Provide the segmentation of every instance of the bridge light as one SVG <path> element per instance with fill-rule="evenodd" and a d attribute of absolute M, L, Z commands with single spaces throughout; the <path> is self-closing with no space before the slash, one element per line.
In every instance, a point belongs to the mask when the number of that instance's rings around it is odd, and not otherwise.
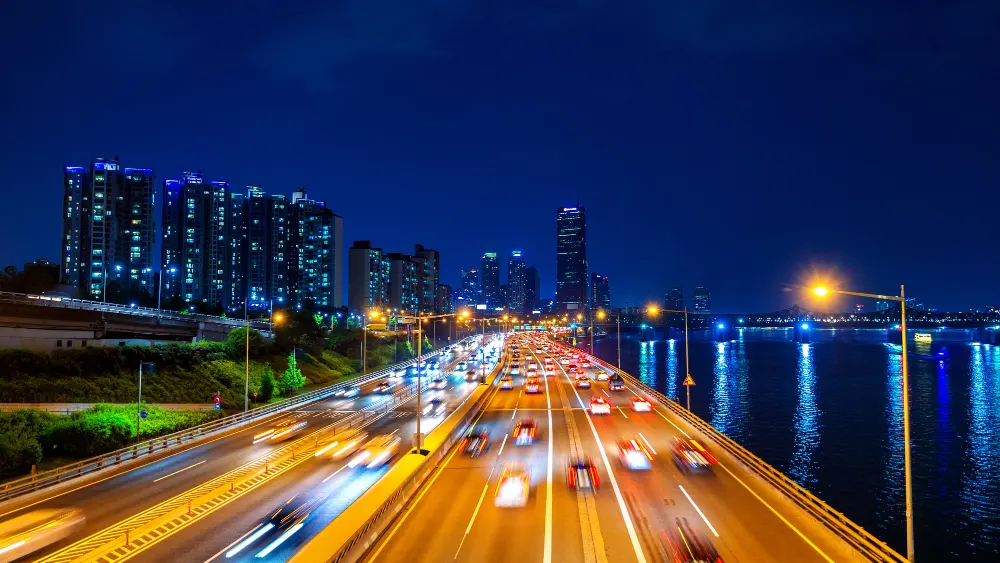
<path fill-rule="evenodd" d="M 743 324 L 744 323 L 744 319 L 743 318 L 739 318 L 738 320 L 739 324 Z"/>
<path fill-rule="evenodd" d="M 646 324 L 642 324 L 641 326 L 641 330 L 642 328 L 643 330 L 647 328 L 647 325 Z"/>
<path fill-rule="evenodd" d="M 717 326 L 718 329 L 724 329 L 725 327 L 726 326 L 722 323 L 718 323 Z"/>
<path fill-rule="evenodd" d="M 808 323 L 803 323 L 800 325 L 802 330 L 808 330 L 809 328 L 809 327 Z"/>
<path fill-rule="evenodd" d="M 658 307 L 654 306 L 651 306 L 647 307 L 647 314 L 652 315 L 657 315 L 659 311 Z"/>
<path fill-rule="evenodd" d="M 816 287 L 812 290 L 814 294 L 821 297 L 826 296 L 829 292 L 828 288 L 821 286 Z"/>

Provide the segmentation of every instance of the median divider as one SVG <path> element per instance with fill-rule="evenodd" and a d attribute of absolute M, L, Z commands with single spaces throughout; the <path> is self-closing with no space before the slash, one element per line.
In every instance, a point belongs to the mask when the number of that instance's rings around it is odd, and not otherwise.
<path fill-rule="evenodd" d="M 415 495 L 421 490 L 436 468 L 470 431 L 481 410 L 486 406 L 497 389 L 496 383 L 506 366 L 507 358 L 505 352 L 487 378 L 485 385 L 481 384 L 459 408 L 437 426 L 424 440 L 423 447 L 430 452 L 426 456 L 411 452 L 406 454 L 374 485 L 316 535 L 291 558 L 290 563 L 344 562 L 361 560 L 391 525 Z"/>
<path fill-rule="evenodd" d="M 336 392 L 347 387 L 368 384 L 384 378 L 393 372 L 412 366 L 417 360 L 408 360 L 386 369 L 368 374 L 363 377 L 314 390 L 279 402 L 273 403 L 133 445 L 111 452 L 31 475 L 11 480 L 0 485 L 0 507 L 15 499 L 23 500 L 27 497 L 45 493 L 85 476 L 94 476 L 116 470 L 139 459 L 161 454 L 166 450 L 195 444 L 206 438 L 246 426 L 299 407 L 334 396 Z M 440 355 L 443 348 L 422 356 L 423 361 Z M 464 343 L 476 337 L 471 337 L 459 342 Z"/>
<path fill-rule="evenodd" d="M 749 473 L 767 484 L 793 505 L 803 510 L 822 524 L 855 552 L 871 561 L 883 563 L 906 563 L 907 559 L 847 517 L 830 506 L 780 471 L 776 469 L 696 415 L 655 389 L 613 365 L 587 353 L 579 352 L 590 358 L 591 362 L 621 376 L 630 386 L 639 390 L 650 398 L 657 401 L 679 419 L 703 435 L 726 453 Z"/>

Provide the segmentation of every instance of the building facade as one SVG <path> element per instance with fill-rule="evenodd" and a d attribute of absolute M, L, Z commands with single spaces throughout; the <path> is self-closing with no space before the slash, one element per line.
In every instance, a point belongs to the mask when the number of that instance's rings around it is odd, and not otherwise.
<path fill-rule="evenodd" d="M 440 284 L 438 288 L 438 299 L 439 313 L 444 314 L 451 314 L 456 312 L 451 286 L 447 284 Z"/>
<path fill-rule="evenodd" d="M 556 301 L 557 309 L 561 311 L 575 311 L 585 309 L 587 301 L 587 283 L 588 267 L 586 255 L 586 213 L 583 207 L 557 209 L 557 232 Z"/>
<path fill-rule="evenodd" d="M 694 311 L 700 313 L 707 313 L 711 312 L 711 296 L 709 290 L 705 287 L 699 286 L 694 288 L 693 293 Z"/>
<path fill-rule="evenodd" d="M 508 260 L 507 306 L 513 311 L 517 313 L 523 313 L 528 307 L 525 293 L 526 285 L 526 281 L 525 277 L 526 269 L 521 250 L 513 250 Z"/>
<path fill-rule="evenodd" d="M 480 302 L 480 282 L 478 269 L 461 270 L 460 284 L 459 288 L 455 295 L 454 301 L 457 309 L 468 307 L 475 309 L 476 304 Z"/>
<path fill-rule="evenodd" d="M 503 306 L 500 297 L 500 280 L 499 261 L 495 252 L 488 252 L 483 255 L 481 266 L 480 302 L 485 303 L 490 309 Z"/>
<path fill-rule="evenodd" d="M 436 250 L 426 248 L 420 244 L 414 244 L 414 257 L 420 259 L 421 263 L 418 273 L 418 295 L 420 312 L 424 314 L 432 314 L 441 312 L 438 302 L 438 292 L 440 284 L 440 253 Z"/>
<path fill-rule="evenodd" d="M 325 202 L 310 199 L 299 189 L 293 197 L 289 218 L 289 235 L 288 239 L 289 259 L 288 266 L 289 298 L 298 309 L 310 304 L 318 310 L 327 310 L 342 306 L 343 219 L 328 209 Z"/>
<path fill-rule="evenodd" d="M 228 308 L 233 313 L 241 313 L 247 305 L 248 287 L 248 204 L 246 194 L 235 192 L 230 195 L 229 236 L 230 247 L 229 268 L 230 277 L 229 286 L 229 301 Z"/>
<path fill-rule="evenodd" d="M 348 280 L 348 306 L 350 311 L 362 315 L 366 314 L 372 309 L 382 309 L 390 306 L 390 272 L 391 264 L 389 259 L 380 248 L 373 247 L 371 241 L 355 241 L 349 251 Z"/>
<path fill-rule="evenodd" d="M 527 310 L 534 310 L 538 308 L 541 297 L 540 294 L 540 280 L 537 268 L 534 266 L 530 266 L 525 269 L 525 301 Z"/>
<path fill-rule="evenodd" d="M 609 281 L 607 276 L 602 276 L 596 272 L 590 274 L 590 305 L 592 309 L 610 309 L 611 303 Z"/>
<path fill-rule="evenodd" d="M 410 255 L 399 253 L 389 253 L 388 257 L 390 264 L 390 305 L 396 311 L 408 314 L 414 314 L 419 306 L 418 288 L 419 284 L 417 263 Z"/>
<path fill-rule="evenodd" d="M 664 302 L 666 309 L 682 310 L 684 308 L 683 289 L 680 287 L 671 287 L 666 294 Z"/>

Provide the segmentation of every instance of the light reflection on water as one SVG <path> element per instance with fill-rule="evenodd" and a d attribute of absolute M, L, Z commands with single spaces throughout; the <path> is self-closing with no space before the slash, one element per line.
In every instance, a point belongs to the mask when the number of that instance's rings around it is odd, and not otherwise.
<path fill-rule="evenodd" d="M 997 429 L 1000 422 L 1000 402 L 997 397 L 1000 392 L 1000 348 L 980 346 L 970 356 L 969 369 L 971 378 L 969 392 L 969 427 L 961 495 L 963 513 L 979 533 L 972 537 L 973 543 L 989 547 L 991 538 L 995 541 L 1000 531 L 1000 524 L 996 518 L 997 502 L 1000 497 L 1000 443 L 997 439 Z"/>
<path fill-rule="evenodd" d="M 821 414 L 816 402 L 815 383 L 815 363 L 811 349 L 812 344 L 804 343 L 798 345 L 799 353 L 797 372 L 797 388 L 798 400 L 793 422 L 795 433 L 794 448 L 788 475 L 807 488 L 813 487 L 816 483 L 816 464 L 813 455 L 820 442 L 820 425 L 819 421 Z"/>
<path fill-rule="evenodd" d="M 678 358 L 676 341 L 672 339 L 667 341 L 667 351 L 666 370 L 667 368 L 666 393 L 666 397 L 678 398 L 677 390 L 678 380 L 679 375 L 678 368 Z"/>
<path fill-rule="evenodd" d="M 886 351 L 885 380 L 886 403 L 884 414 L 884 426 L 886 433 L 883 439 L 885 446 L 881 467 L 883 475 L 881 485 L 877 495 L 878 505 L 876 513 L 880 520 L 896 520 L 902 512 L 905 501 L 903 496 L 904 488 L 904 453 L 902 396 L 901 346 L 892 344 L 885 344 Z"/>
<path fill-rule="evenodd" d="M 710 409 L 711 417 L 710 423 L 722 433 L 732 433 L 730 417 L 731 401 L 729 390 L 730 385 L 729 370 L 729 364 L 726 357 L 726 350 L 728 343 L 719 342 L 717 346 L 717 350 L 714 368 L 714 386 Z"/>

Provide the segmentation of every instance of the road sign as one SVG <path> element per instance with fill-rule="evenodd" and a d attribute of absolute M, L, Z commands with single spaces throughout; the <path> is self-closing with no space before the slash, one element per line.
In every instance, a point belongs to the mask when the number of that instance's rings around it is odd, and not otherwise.
<path fill-rule="evenodd" d="M 694 386 L 696 385 L 693 379 L 690 374 L 688 374 L 685 379 L 682 385 L 685 386 Z"/>
<path fill-rule="evenodd" d="M 214 406 L 214 410 L 221 410 L 221 405 L 218 403 L 217 402 Z"/>
<path fill-rule="evenodd" d="M 147 418 L 148 414 L 147 411 L 141 411 L 140 413 L 140 417 L 143 419 Z"/>

